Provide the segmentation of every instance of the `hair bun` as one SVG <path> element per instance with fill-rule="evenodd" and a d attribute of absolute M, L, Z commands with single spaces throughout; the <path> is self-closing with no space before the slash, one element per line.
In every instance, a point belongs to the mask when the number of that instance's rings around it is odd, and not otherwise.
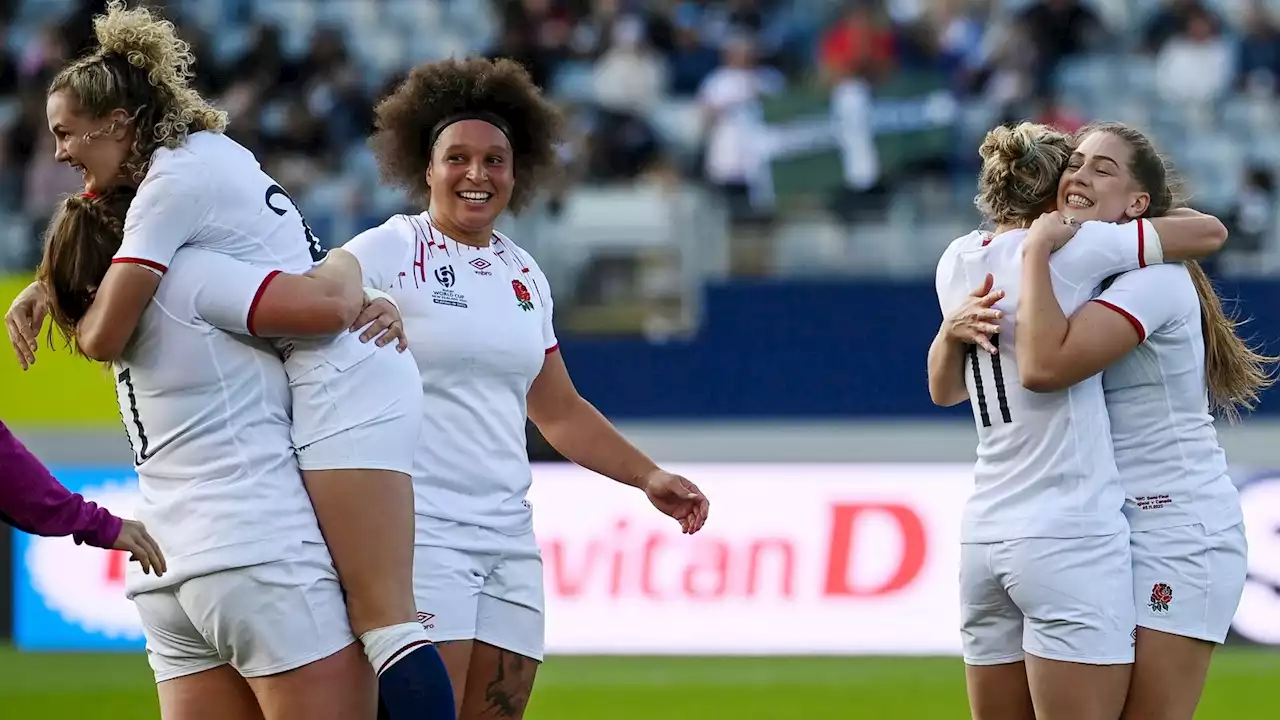
<path fill-rule="evenodd" d="M 990 131 L 984 139 L 979 149 L 979 154 L 985 164 L 990 163 L 1010 167 L 1026 163 L 1033 157 L 1039 138 L 1034 124 L 1024 122 L 1016 126 L 999 126 Z"/>
<path fill-rule="evenodd" d="M 146 7 L 127 9 L 122 0 L 111 0 L 104 14 L 95 17 L 93 21 L 94 33 L 102 55 L 114 54 L 122 56 L 131 64 L 147 71 L 152 84 L 157 85 L 176 74 L 178 78 L 189 79 L 192 75 L 190 68 L 191 58 L 189 45 L 177 36 L 175 26 Z"/>

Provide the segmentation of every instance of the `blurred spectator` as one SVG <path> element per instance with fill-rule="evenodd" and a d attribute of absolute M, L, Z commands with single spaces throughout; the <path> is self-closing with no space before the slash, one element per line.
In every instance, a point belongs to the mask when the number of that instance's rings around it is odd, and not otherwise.
<path fill-rule="evenodd" d="M 313 117 L 325 118 L 325 133 L 330 147 L 344 147 L 368 135 L 372 128 L 371 103 L 363 92 L 362 77 L 350 57 L 342 34 L 334 28 L 321 28 L 312 36 L 309 48 L 300 66 L 299 82 L 304 88 L 306 106 Z"/>
<path fill-rule="evenodd" d="M 1269 168 L 1255 165 L 1246 169 L 1244 180 L 1235 205 L 1224 219 L 1232 238 L 1229 248 L 1231 252 L 1257 253 L 1267 248 L 1268 240 L 1276 230 L 1276 210 L 1277 198 L 1275 176 Z"/>
<path fill-rule="evenodd" d="M 749 185 L 759 168 L 762 125 L 759 115 L 759 99 L 764 95 L 780 93 L 786 82 L 778 71 L 757 65 L 754 43 L 744 35 L 729 41 L 725 46 L 723 64 L 708 76 L 699 89 L 698 100 L 702 112 L 704 133 L 707 140 L 704 165 L 706 179 L 728 196 L 732 210 L 737 216 L 751 215 Z"/>
<path fill-rule="evenodd" d="M 591 0 L 589 12 L 575 24 L 569 38 L 568 45 L 575 59 L 596 60 L 606 52 L 610 45 L 610 39 L 614 33 L 614 25 L 621 17 L 620 0 Z"/>
<path fill-rule="evenodd" d="M 1038 89 L 1046 89 L 1051 86 L 1054 74 L 1062 59 L 1078 55 L 1089 49 L 1102 46 L 1106 40 L 1106 29 L 1096 13 L 1080 0 L 1039 0 L 1022 12 L 1020 19 L 1024 24 L 1030 43 L 1037 49 L 1034 81 Z"/>
<path fill-rule="evenodd" d="M 19 77 L 22 84 L 29 86 L 39 86 L 42 90 L 45 81 L 50 79 L 70 57 L 62 29 L 56 23 L 42 26 L 33 41 L 27 44 L 19 60 Z"/>
<path fill-rule="evenodd" d="M 838 21 L 824 33 L 820 41 L 819 55 L 822 75 L 826 81 L 833 84 L 842 80 L 855 77 L 874 80 L 889 72 L 894 64 L 895 47 L 894 36 L 887 18 L 873 0 L 850 0 Z"/>
<path fill-rule="evenodd" d="M 690 96 L 695 94 L 703 81 L 719 64 L 719 52 L 712 46 L 705 42 L 698 24 L 686 15 L 685 18 L 677 14 L 675 27 L 674 48 L 670 55 L 670 64 L 671 92 L 678 96 Z"/>
<path fill-rule="evenodd" d="M 250 28 L 250 38 L 247 51 L 231 64 L 228 74 L 238 82 L 247 82 L 262 87 L 293 89 L 299 77 L 299 69 L 296 64 L 287 58 L 282 47 L 281 31 L 277 26 L 264 23 L 258 23 Z"/>
<path fill-rule="evenodd" d="M 642 113 L 655 106 L 666 93 L 668 73 L 664 59 L 651 49 L 645 35 L 646 29 L 642 21 L 634 17 L 627 17 L 619 20 L 613 27 L 611 45 L 597 63 L 594 70 L 594 84 L 596 99 L 605 108 L 616 111 Z"/>
<path fill-rule="evenodd" d="M 1188 103 L 1192 106 L 1202 106 L 1222 96 L 1231 85 L 1234 60 L 1231 45 L 1222 37 L 1213 14 L 1203 10 L 1193 10 L 1186 17 L 1186 30 L 1170 36 L 1157 55 L 1157 84 L 1162 97 L 1173 104 Z"/>
<path fill-rule="evenodd" d="M 1007 18 L 996 21 L 989 29 L 983 39 L 981 67 L 972 77 L 973 90 L 985 96 L 986 102 L 998 109 L 1001 116 L 1011 119 L 1010 114 L 1017 115 L 1015 108 L 1032 95 L 1035 86 L 1034 69 L 1037 64 L 1037 50 L 1030 40 L 1027 24 L 1021 18 Z"/>
<path fill-rule="evenodd" d="M 518 53 L 504 56 L 520 60 L 530 72 L 536 82 L 542 87 L 546 87 L 560 64 L 568 57 L 570 40 L 573 29 L 573 16 L 558 3 L 547 0 L 521 0 L 505 3 L 502 14 L 503 38 L 502 45 Z"/>
<path fill-rule="evenodd" d="M 1243 32 L 1238 45 L 1237 74 L 1239 86 L 1246 88 L 1257 88 L 1275 93 L 1280 79 L 1280 31 L 1264 0 L 1251 0 L 1244 14 L 1242 25 Z"/>
<path fill-rule="evenodd" d="M 1166 0 L 1165 4 L 1156 11 L 1147 22 L 1142 34 L 1142 49 L 1149 53 L 1157 53 L 1162 49 L 1167 41 L 1177 35 L 1185 33 L 1189 19 L 1196 14 L 1211 13 L 1200 0 Z M 1218 20 L 1215 15 L 1214 20 Z"/>
<path fill-rule="evenodd" d="M 1034 122 L 1050 126 L 1067 133 L 1074 133 L 1083 127 L 1088 121 L 1083 117 L 1073 112 L 1068 108 L 1063 106 L 1056 94 L 1051 91 L 1044 91 L 1037 96 L 1035 111 L 1033 118 Z"/>

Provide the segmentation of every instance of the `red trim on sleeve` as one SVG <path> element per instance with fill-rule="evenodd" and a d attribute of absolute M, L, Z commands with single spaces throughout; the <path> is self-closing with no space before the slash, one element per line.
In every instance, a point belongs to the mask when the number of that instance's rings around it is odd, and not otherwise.
<path fill-rule="evenodd" d="M 264 279 L 261 283 L 254 296 L 247 314 L 246 325 L 249 335 L 257 335 L 254 325 L 254 317 L 258 306 L 265 292 L 267 287 L 276 276 L 282 273 L 280 270 L 272 270 Z"/>
<path fill-rule="evenodd" d="M 112 258 L 112 264 L 119 263 L 123 263 L 138 264 L 156 270 L 162 274 L 167 272 L 167 268 L 165 265 L 149 260 L 139 258 L 125 257 Z"/>
<path fill-rule="evenodd" d="M 546 349 L 545 353 L 548 355 L 558 351 L 559 346 L 558 343 Z"/>
<path fill-rule="evenodd" d="M 1097 303 L 1119 314 L 1129 322 L 1138 334 L 1140 343 L 1145 341 L 1146 335 L 1145 329 L 1140 321 L 1134 316 L 1122 308 L 1105 300 L 1099 299 L 1094 299 L 1093 302 Z"/>
<path fill-rule="evenodd" d="M 1145 237 L 1144 232 L 1145 224 L 1142 219 L 1137 219 L 1138 233 L 1137 239 L 1138 249 L 1138 262 L 1140 268 L 1146 267 L 1145 252 Z M 1117 311 L 1124 312 L 1120 311 L 1117 307 Z"/>

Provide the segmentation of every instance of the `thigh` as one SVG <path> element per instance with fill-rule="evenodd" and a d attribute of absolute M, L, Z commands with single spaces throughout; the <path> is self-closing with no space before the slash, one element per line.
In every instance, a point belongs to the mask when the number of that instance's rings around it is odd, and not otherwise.
<path fill-rule="evenodd" d="M 993 665 L 966 665 L 965 672 L 971 715 L 974 720 L 1036 720 L 1035 712 L 1031 697 L 1025 665 L 1023 661 Z"/>
<path fill-rule="evenodd" d="M 539 661 L 543 659 L 545 629 L 543 571 L 543 563 L 536 541 L 531 534 L 517 538 L 513 538 L 486 578 L 478 600 L 475 640 Z"/>
<path fill-rule="evenodd" d="M 1136 659 L 1124 709 L 1123 720 L 1192 720 L 1204 688 L 1215 643 L 1140 627 L 1137 632 Z"/>
<path fill-rule="evenodd" d="M 356 641 L 348 621 L 342 592 L 324 544 L 304 544 L 297 558 L 226 571 L 189 581 L 181 587 L 178 597 L 188 615 L 208 641 L 242 676 L 255 677 L 279 674 L 334 655 Z"/>
<path fill-rule="evenodd" d="M 353 642 L 338 652 L 283 672 L 246 678 L 257 698 L 265 720 L 374 720 L 378 709 L 376 679 L 359 643 Z"/>
<path fill-rule="evenodd" d="M 972 666 L 1005 665 L 1023 660 L 1022 638 L 1024 621 L 1021 610 L 1016 606 L 999 580 L 992 565 L 999 543 L 986 544 L 962 544 L 961 549 L 960 579 L 961 627 L 962 648 L 965 664 Z"/>
<path fill-rule="evenodd" d="M 477 641 L 473 646 L 465 693 L 461 705 L 459 720 L 503 720 L 523 718 L 533 687 L 539 661 L 527 656 L 483 642 Z"/>
<path fill-rule="evenodd" d="M 1201 524 L 1136 532 L 1131 535 L 1133 571 L 1133 597 L 1139 626 L 1164 633 L 1221 644 L 1226 639 L 1247 579 L 1246 543 L 1242 524 L 1211 534 Z"/>
<path fill-rule="evenodd" d="M 223 664 L 214 668 L 160 682 L 157 687 L 162 720 L 262 720 L 263 716 L 255 696 L 245 679 L 228 665 Z"/>
<path fill-rule="evenodd" d="M 227 663 L 189 618 L 178 599 L 176 587 L 135 594 L 134 599 L 146 641 L 147 658 L 158 683 L 207 671 Z"/>
<path fill-rule="evenodd" d="M 1031 538 L 1006 543 L 1000 550 L 997 573 L 1025 618 L 1023 644 L 1024 651 L 1044 659 L 1096 665 L 1127 665 L 1133 663 L 1135 619 L 1132 598 L 1132 569 L 1127 531 L 1115 535 L 1073 539 Z"/>

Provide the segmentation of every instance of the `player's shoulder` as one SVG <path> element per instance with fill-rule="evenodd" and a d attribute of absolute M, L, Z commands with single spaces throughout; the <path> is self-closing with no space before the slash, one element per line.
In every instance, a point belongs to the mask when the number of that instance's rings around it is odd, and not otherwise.
<path fill-rule="evenodd" d="M 509 253 L 525 267 L 540 274 L 542 273 L 541 269 L 533 255 L 518 244 L 505 234 L 494 230 L 494 239 L 495 251 Z"/>
<path fill-rule="evenodd" d="M 1177 306 L 1186 311 L 1198 308 L 1199 304 L 1197 291 L 1189 270 L 1185 264 L 1176 262 L 1153 265 L 1130 271 L 1116 277 L 1108 288 L 1137 293 Z"/>

